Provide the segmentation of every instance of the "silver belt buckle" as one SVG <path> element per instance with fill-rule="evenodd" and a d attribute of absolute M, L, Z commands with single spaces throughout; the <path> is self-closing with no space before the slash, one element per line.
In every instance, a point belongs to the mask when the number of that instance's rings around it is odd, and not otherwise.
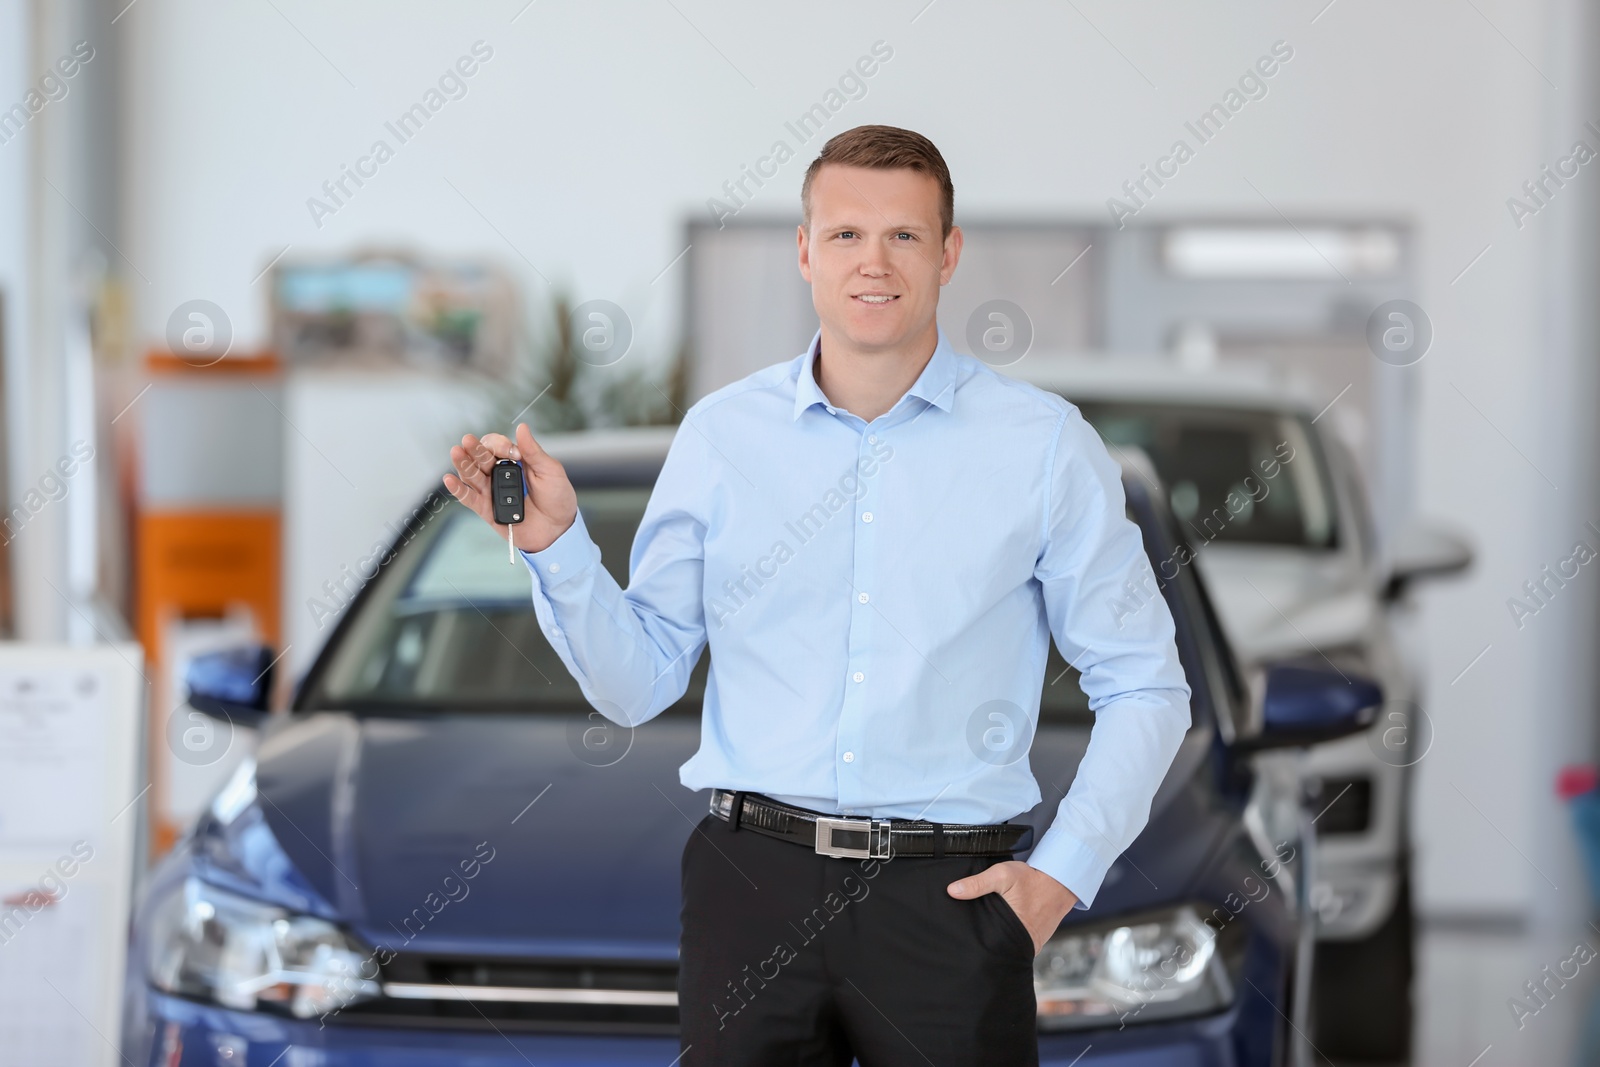
<path fill-rule="evenodd" d="M 817 816 L 816 821 L 815 851 L 819 854 L 841 858 L 890 859 L 890 824 L 888 820 L 868 818 L 850 818 Z M 867 848 L 854 848 L 833 844 L 833 829 L 850 830 L 867 833 Z M 879 849 L 874 849 L 874 843 L 879 843 Z"/>

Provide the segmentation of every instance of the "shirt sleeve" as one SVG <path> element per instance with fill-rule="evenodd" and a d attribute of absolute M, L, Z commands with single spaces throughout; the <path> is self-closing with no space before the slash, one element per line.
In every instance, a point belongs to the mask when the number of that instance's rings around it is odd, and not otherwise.
<path fill-rule="evenodd" d="M 702 430 L 686 418 L 676 433 L 648 501 L 630 553 L 628 588 L 624 591 L 601 562 L 601 552 L 589 534 L 581 506 L 572 526 L 543 551 L 520 553 L 535 578 L 532 595 L 537 619 L 544 634 L 595 710 L 621 725 L 636 726 L 650 719 L 681 698 L 707 640 L 702 596 L 708 478 Z"/>
<path fill-rule="evenodd" d="M 1074 910 L 1090 907 L 1111 865 L 1147 824 L 1152 801 L 1191 723 L 1190 690 L 1177 654 L 1173 617 L 1157 585 L 1138 526 L 1127 517 L 1120 468 L 1078 409 L 1070 404 L 1060 427 L 1050 471 L 1043 547 L 1036 565 L 1052 636 L 1064 659 L 1075 666 L 1095 720 L 1086 752 L 1054 820 L 1025 861 L 1059 881 L 1079 898 Z"/>

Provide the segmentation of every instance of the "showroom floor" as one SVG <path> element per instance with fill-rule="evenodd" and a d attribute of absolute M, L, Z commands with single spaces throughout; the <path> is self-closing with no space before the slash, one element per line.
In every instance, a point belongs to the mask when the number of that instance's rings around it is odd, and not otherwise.
<path fill-rule="evenodd" d="M 1416 1054 L 1411 1067 L 1592 1067 L 1600 1062 L 1600 936 L 1600 930 L 1586 926 L 1561 936 L 1503 925 L 1425 922 L 1420 933 Z M 1542 1004 L 1530 997 L 1524 985 L 1542 979 L 1547 990 Z M 1528 1010 L 1513 1013 L 1512 998 Z M 1574 976 L 1563 985 L 1560 976 Z"/>

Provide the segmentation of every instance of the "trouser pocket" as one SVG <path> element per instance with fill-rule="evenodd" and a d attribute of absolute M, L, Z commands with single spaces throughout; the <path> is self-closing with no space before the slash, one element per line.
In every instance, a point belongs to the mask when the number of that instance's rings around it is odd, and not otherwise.
<path fill-rule="evenodd" d="M 1032 936 L 1019 916 L 1006 899 L 998 892 L 993 892 L 986 895 L 983 899 L 989 902 L 990 907 L 1017 947 L 1031 958 L 1036 954 Z"/>

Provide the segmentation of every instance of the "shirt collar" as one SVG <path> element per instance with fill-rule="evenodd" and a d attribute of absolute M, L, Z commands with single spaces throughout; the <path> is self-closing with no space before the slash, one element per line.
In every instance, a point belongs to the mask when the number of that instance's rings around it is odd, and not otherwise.
<path fill-rule="evenodd" d="M 937 340 L 935 350 L 919 376 L 909 388 L 906 394 L 917 396 L 929 404 L 948 411 L 952 409 L 957 377 L 956 353 L 950 345 L 942 328 L 936 326 Z M 819 328 L 801 362 L 796 382 L 796 393 L 793 417 L 797 421 L 802 412 L 819 403 L 827 406 L 830 402 L 817 384 L 814 375 L 814 363 L 821 344 L 821 331 Z"/>

